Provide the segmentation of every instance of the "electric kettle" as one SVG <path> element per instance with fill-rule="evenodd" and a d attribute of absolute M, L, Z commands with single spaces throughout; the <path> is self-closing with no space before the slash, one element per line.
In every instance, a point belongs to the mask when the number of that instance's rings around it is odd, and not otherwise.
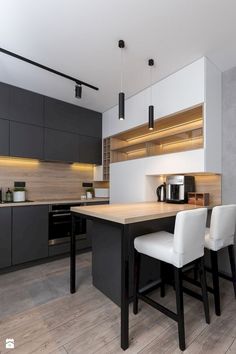
<path fill-rule="evenodd" d="M 157 196 L 157 200 L 158 202 L 162 202 L 166 201 L 166 183 L 164 182 L 163 184 L 157 187 L 156 192 Z"/>

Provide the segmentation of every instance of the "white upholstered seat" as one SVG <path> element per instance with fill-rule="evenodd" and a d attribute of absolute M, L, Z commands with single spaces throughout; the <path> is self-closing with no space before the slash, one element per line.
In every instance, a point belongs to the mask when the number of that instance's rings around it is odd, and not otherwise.
<path fill-rule="evenodd" d="M 218 206 L 214 207 L 212 212 L 210 228 L 206 228 L 205 235 L 205 247 L 210 250 L 217 251 L 223 248 L 234 244 L 234 239 L 236 220 L 236 205 L 224 205 L 222 206 Z"/>
<path fill-rule="evenodd" d="M 200 208 L 198 209 L 179 212 L 176 217 L 174 234 L 164 231 L 156 232 L 137 237 L 134 241 L 134 297 L 133 310 L 134 314 L 138 314 L 138 300 L 140 299 L 152 306 L 173 319 L 178 322 L 179 346 L 181 350 L 185 350 L 184 308 L 183 301 L 182 270 L 183 266 L 193 261 L 198 262 L 200 273 L 200 279 L 206 322 L 210 323 L 207 289 L 204 262 L 204 242 L 207 213 L 207 208 Z M 177 313 L 173 313 L 144 294 L 139 292 L 140 257 L 140 253 L 146 255 L 161 261 L 161 269 L 164 263 L 163 262 L 173 265 L 174 271 L 174 281 L 176 292 L 176 305 Z M 161 297 L 165 295 L 165 285 L 164 272 L 161 270 Z"/>
<path fill-rule="evenodd" d="M 134 247 L 138 252 L 149 256 L 173 265 L 178 268 L 180 268 L 189 263 L 203 256 L 204 254 L 204 241 L 207 212 L 207 208 L 201 208 L 199 209 L 179 212 L 176 217 L 174 234 L 163 231 L 149 234 L 135 238 L 134 243 Z"/>

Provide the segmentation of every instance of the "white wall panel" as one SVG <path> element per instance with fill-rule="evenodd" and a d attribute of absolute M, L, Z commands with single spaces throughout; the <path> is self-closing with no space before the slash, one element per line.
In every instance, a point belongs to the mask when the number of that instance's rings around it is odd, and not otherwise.
<path fill-rule="evenodd" d="M 153 179 L 147 177 L 150 176 L 155 176 L 163 174 L 189 173 L 198 172 L 204 172 L 204 150 L 202 149 L 190 151 L 145 158 L 110 164 L 110 199 L 111 203 L 141 202 L 144 201 L 155 200 L 155 193 L 152 194 L 151 190 L 156 188 L 153 183 Z"/>
<path fill-rule="evenodd" d="M 162 117 L 201 103 L 204 101 L 204 58 L 202 58 L 187 66 L 175 73 L 153 85 L 153 103 L 155 107 L 155 119 Z M 132 128 L 147 122 L 147 111 L 149 103 L 149 87 L 125 101 L 126 118 L 123 122 L 118 119 L 118 107 L 116 106 L 109 110 L 103 113 L 103 136 L 104 138 Z"/>
<path fill-rule="evenodd" d="M 222 171 L 222 74 L 220 70 L 212 63 L 206 58 L 205 61 L 205 101 L 204 110 L 205 122 L 204 126 L 205 156 L 205 170 L 210 172 L 221 173 Z"/>

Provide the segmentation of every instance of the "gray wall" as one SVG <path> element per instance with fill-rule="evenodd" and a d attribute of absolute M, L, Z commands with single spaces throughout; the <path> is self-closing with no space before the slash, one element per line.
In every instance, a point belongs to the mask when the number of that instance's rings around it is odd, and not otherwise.
<path fill-rule="evenodd" d="M 222 108 L 222 132 L 223 136 L 222 143 L 222 174 L 223 172 L 222 181 L 222 200 L 223 204 L 236 203 L 236 67 L 235 67 L 223 73 Z M 227 253 L 223 251 L 219 261 L 220 267 L 223 271 L 229 272 L 229 264 L 228 260 Z"/>
<path fill-rule="evenodd" d="M 222 113 L 223 125 L 222 123 L 223 131 L 222 158 L 222 167 L 223 171 L 222 186 L 222 191 L 223 203 L 236 203 L 236 67 L 223 73 L 223 102 L 222 107 L 223 111 Z"/>

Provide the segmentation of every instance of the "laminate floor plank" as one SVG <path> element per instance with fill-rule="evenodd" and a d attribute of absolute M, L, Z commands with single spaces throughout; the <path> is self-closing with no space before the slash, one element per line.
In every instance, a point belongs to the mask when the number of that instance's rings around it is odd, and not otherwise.
<path fill-rule="evenodd" d="M 42 353 L 49 354 L 114 354 L 125 353 L 120 348 L 120 309 L 92 285 L 91 272 L 91 253 L 85 253 L 77 256 L 77 278 L 78 290 L 73 296 L 69 292 L 69 259 L 66 258 L 5 274 L 0 275 L 0 354 L 10 353 L 5 347 L 5 338 L 15 338 L 15 348 L 13 353 L 20 354 Z M 186 295 L 184 297 L 187 354 L 213 353 L 215 354 L 236 353 L 236 302 L 233 295 L 232 284 L 224 280 L 221 280 L 222 317 L 215 316 L 214 311 L 213 296 L 209 295 L 210 302 L 211 324 L 207 326 L 205 322 L 202 303 Z M 177 324 L 170 319 L 141 301 L 140 302 L 140 310 L 137 316 L 132 314 L 132 306 L 130 306 L 130 347 L 126 350 L 126 354 L 175 354 L 180 353 L 178 346 Z M 156 299 L 164 305 L 175 311 L 175 294 L 172 287 L 167 287 L 167 296 L 161 299 L 159 289 L 151 294 L 152 298 Z"/>

